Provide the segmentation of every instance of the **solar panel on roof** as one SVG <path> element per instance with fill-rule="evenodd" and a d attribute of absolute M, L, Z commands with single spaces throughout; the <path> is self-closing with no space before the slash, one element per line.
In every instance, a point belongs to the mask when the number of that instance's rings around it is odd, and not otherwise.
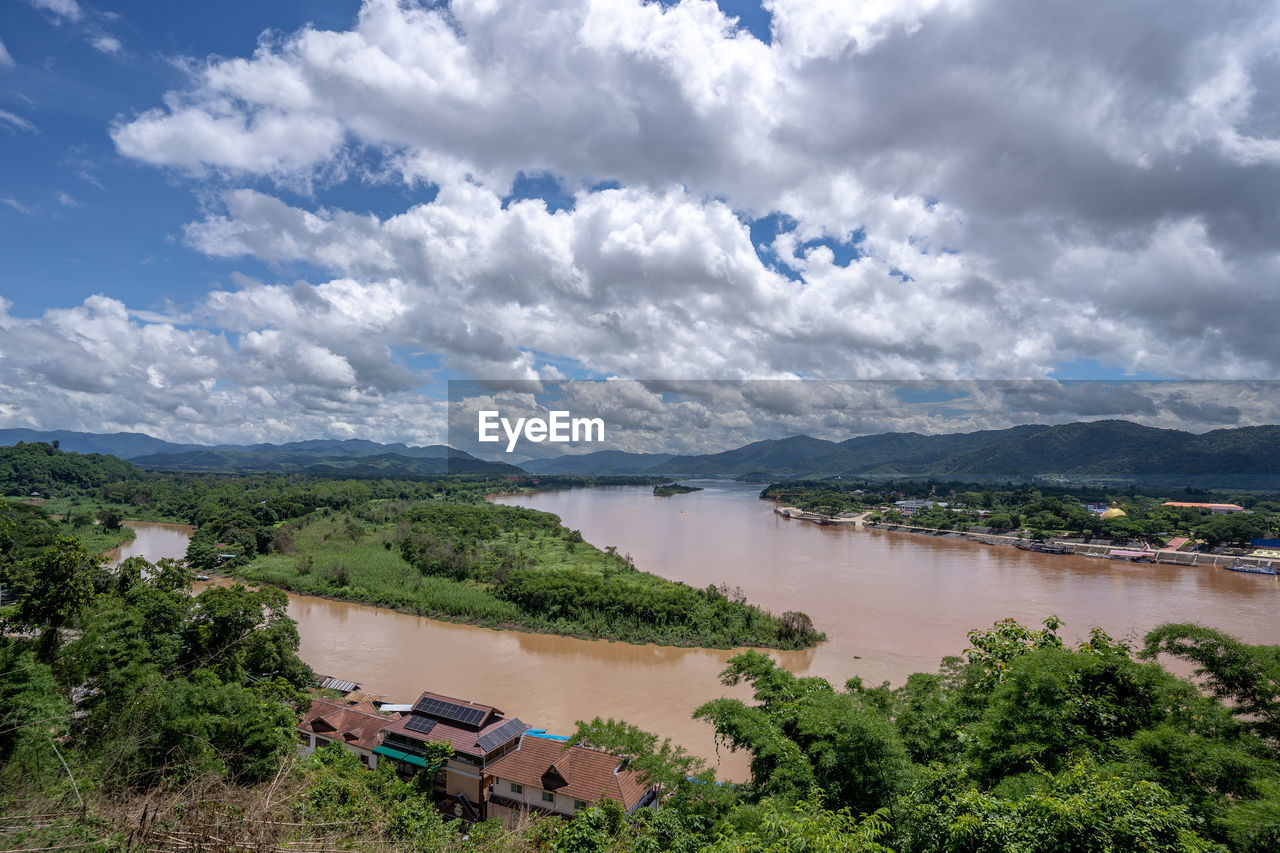
<path fill-rule="evenodd" d="M 334 689 L 340 692 L 347 693 L 354 691 L 358 686 L 355 682 L 329 677 L 320 685 L 325 688 Z"/>
<path fill-rule="evenodd" d="M 427 719 L 421 716 L 415 716 L 408 717 L 405 723 L 405 728 L 409 730 L 423 734 L 427 734 L 435 727 L 436 723 L 434 720 Z"/>
<path fill-rule="evenodd" d="M 500 725 L 477 740 L 477 745 L 483 753 L 487 753 L 501 746 L 526 731 L 529 727 L 517 718 L 513 718 Z"/>
<path fill-rule="evenodd" d="M 467 725 L 479 725 L 489 713 L 487 709 L 468 707 L 457 703 L 447 702 L 432 698 L 422 698 L 413 706 L 415 712 Z"/>

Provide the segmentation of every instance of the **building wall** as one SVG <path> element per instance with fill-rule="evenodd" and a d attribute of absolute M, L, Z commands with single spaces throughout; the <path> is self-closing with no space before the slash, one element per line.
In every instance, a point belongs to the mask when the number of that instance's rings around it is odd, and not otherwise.
<path fill-rule="evenodd" d="M 379 756 L 370 751 L 359 747 L 347 742 L 335 739 L 330 739 L 299 730 L 299 755 L 304 758 L 309 756 L 315 752 L 318 747 L 330 742 L 339 742 L 349 750 L 360 756 L 362 763 L 371 770 L 377 767 Z"/>
<path fill-rule="evenodd" d="M 481 772 L 479 768 L 452 759 L 446 764 L 445 773 L 445 793 L 452 796 L 462 793 L 474 804 L 478 804 L 482 802 Z"/>
<path fill-rule="evenodd" d="M 522 802 L 532 807 L 551 810 L 567 816 L 572 816 L 577 810 L 575 806 L 575 798 L 552 792 L 547 792 L 541 788 L 523 784 L 523 790 L 518 793 L 511 790 L 512 780 L 503 779 L 499 777 L 495 778 L 493 790 L 495 795 Z M 552 793 L 552 801 L 543 800 L 543 793 Z"/>

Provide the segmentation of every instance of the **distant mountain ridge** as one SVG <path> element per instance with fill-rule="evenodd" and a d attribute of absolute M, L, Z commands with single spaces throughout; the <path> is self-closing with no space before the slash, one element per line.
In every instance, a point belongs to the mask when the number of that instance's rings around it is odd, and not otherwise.
<path fill-rule="evenodd" d="M 528 461 L 520 464 L 527 472 L 538 474 L 589 475 L 606 473 L 610 475 L 640 475 L 675 458 L 673 454 L 632 453 L 614 450 L 607 450 L 577 455 L 569 455 Z"/>
<path fill-rule="evenodd" d="M 22 442 L 59 443 L 61 449 L 82 454 L 97 453 L 116 456 L 126 460 L 139 456 L 157 453 L 176 453 L 206 449 L 203 445 L 185 444 L 176 444 L 141 433 L 123 433 L 101 434 L 63 430 L 41 431 L 23 428 L 0 429 L 0 445 L 10 446 Z"/>
<path fill-rule="evenodd" d="M 304 473 L 328 476 L 375 476 L 424 475 L 465 472 L 509 474 L 524 473 L 520 468 L 501 462 L 486 461 L 443 445 L 409 446 L 402 443 L 384 444 L 361 439 L 322 439 L 291 442 L 282 444 L 218 445 L 214 446 L 172 443 L 140 433 L 98 434 L 60 430 L 0 429 L 0 445 L 11 445 L 23 442 L 59 443 L 60 449 L 78 453 L 98 453 L 116 456 L 143 467 L 182 471 L 211 472 L 261 472 Z"/>
<path fill-rule="evenodd" d="M 201 446 L 171 443 L 138 433 L 95 434 L 66 431 L 0 430 L 0 444 L 59 441 L 63 450 L 114 455 L 142 466 L 170 470 L 240 472 L 296 472 L 332 476 L 386 476 L 459 472 L 550 475 L 645 475 L 677 478 L 820 479 L 839 477 L 876 479 L 911 478 L 1023 481 L 1045 478 L 1144 480 L 1202 485 L 1215 482 L 1280 488 L 1280 426 L 1272 425 L 1214 430 L 1200 435 L 1115 420 L 1052 425 L 1023 425 L 1005 429 L 949 434 L 887 433 L 833 441 L 801 435 L 755 442 L 718 453 L 695 455 L 643 454 L 612 450 L 529 461 L 520 466 L 486 461 L 442 445 L 419 447 L 354 439 L 323 439 L 274 444 Z"/>
<path fill-rule="evenodd" d="M 579 464 L 574 473 L 597 474 L 636 473 L 668 477 L 724 477 L 764 479 L 891 478 L 933 478 L 1012 481 L 1051 478 L 1177 481 L 1199 484 L 1218 481 L 1272 488 L 1280 486 L 1280 426 L 1271 425 L 1217 430 L 1200 435 L 1115 420 L 1054 425 L 1023 425 L 1005 429 L 949 434 L 890 433 L 856 437 L 836 442 L 804 435 L 761 441 L 719 453 L 673 457 L 643 469 L 637 464 L 644 454 L 590 454 L 576 459 L 594 458 L 598 467 Z M 556 460 L 545 460 L 542 465 L 554 465 Z"/>

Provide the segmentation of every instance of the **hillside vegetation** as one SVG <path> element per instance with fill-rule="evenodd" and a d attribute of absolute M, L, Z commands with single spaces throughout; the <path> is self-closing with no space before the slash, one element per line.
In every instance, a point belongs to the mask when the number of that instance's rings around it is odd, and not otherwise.
<path fill-rule="evenodd" d="M 34 492 L 43 497 L 47 497 L 98 489 L 109 483 L 140 479 L 140 473 L 133 465 L 115 457 L 97 454 L 84 455 L 62 451 L 50 444 L 38 443 L 20 443 L 13 446 L 0 446 L 0 495 L 27 496 Z"/>

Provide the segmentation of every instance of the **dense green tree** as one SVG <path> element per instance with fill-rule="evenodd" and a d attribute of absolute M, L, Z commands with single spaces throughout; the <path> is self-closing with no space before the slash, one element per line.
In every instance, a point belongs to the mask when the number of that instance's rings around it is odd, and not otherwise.
<path fill-rule="evenodd" d="M 884 810 L 857 820 L 848 809 L 833 811 L 824 807 L 821 792 L 815 791 L 812 797 L 795 802 L 788 800 L 766 800 L 761 804 L 758 822 L 751 828 L 723 833 L 704 849 L 712 853 L 892 853 L 891 848 L 880 843 L 891 834 L 891 825 Z"/>
<path fill-rule="evenodd" d="M 1004 777 L 1040 767 L 1056 772 L 1075 754 L 1109 755 L 1112 743 L 1173 718 L 1189 718 L 1196 703 L 1194 690 L 1156 665 L 1135 662 L 1126 648 L 1096 635 L 1090 647 L 1075 651 L 1051 645 L 1017 657 L 1002 672 L 1003 678 L 992 692 L 981 718 L 973 728 L 968 754 L 980 779 L 993 783 Z"/>
<path fill-rule="evenodd" d="M 733 657 L 720 679 L 727 685 L 751 684 L 756 704 L 751 706 L 737 699 L 716 699 L 698 708 L 694 717 L 708 720 L 725 743 L 750 753 L 753 782 L 760 791 L 772 796 L 804 797 L 812 787 L 822 788 L 832 803 L 867 814 L 887 805 L 910 777 L 910 761 L 892 722 L 856 693 L 835 691 L 827 682 L 816 678 L 797 678 L 761 652 L 749 652 Z"/>
<path fill-rule="evenodd" d="M 71 719 L 71 706 L 59 689 L 56 677 L 50 665 L 37 658 L 33 651 L 18 644 L 0 642 L 0 729 L 0 790 L 10 785 L 23 786 L 29 777 L 39 777 L 54 769 L 56 740 L 66 737 Z"/>
<path fill-rule="evenodd" d="M 98 516 L 99 523 L 106 529 L 112 531 L 116 531 L 120 530 L 124 519 L 121 511 L 113 507 L 109 507 L 101 511 Z"/>
<path fill-rule="evenodd" d="M 903 853 L 1011 853 L 1015 851 L 1057 851 L 1061 853 L 1094 853 L 1098 851 L 1142 851 L 1149 853 L 1207 853 L 1223 849 L 1199 836 L 1187 807 L 1178 804 L 1168 792 L 1153 783 L 1107 776 L 1087 762 L 1077 762 L 1059 774 L 1041 776 L 1033 790 L 1018 798 L 1001 797 L 971 785 L 955 770 L 933 768 L 905 801 L 901 831 Z"/>
<path fill-rule="evenodd" d="M 1165 624 L 1146 634 L 1142 655 L 1150 660 L 1163 653 L 1196 664 L 1196 673 L 1214 695 L 1229 702 L 1236 715 L 1280 753 L 1280 646 L 1245 644 L 1219 631 L 1191 624 Z"/>
<path fill-rule="evenodd" d="M 1249 513 L 1213 514 L 1195 527 L 1195 534 L 1211 545 L 1232 544 L 1247 546 L 1252 538 L 1267 536 L 1267 522 L 1265 516 Z"/>
<path fill-rule="evenodd" d="M 1061 621 L 1054 617 L 1049 617 L 1042 623 L 1044 627 L 1038 630 L 1027 628 L 1011 618 L 997 621 L 990 630 L 971 630 L 968 634 L 970 646 L 964 652 L 965 658 L 981 670 L 985 679 L 991 682 L 1002 681 L 1007 668 L 1012 661 L 1037 649 L 1059 648 L 1064 644 L 1056 632 L 1061 626 Z"/>
<path fill-rule="evenodd" d="M 62 628 L 76 619 L 94 597 L 93 571 L 101 562 L 100 558 L 89 555 L 83 544 L 74 537 L 60 536 L 33 562 L 33 582 L 19 602 L 11 620 L 17 625 L 41 629 L 40 655 L 43 660 L 52 661 L 58 648 Z"/>
<path fill-rule="evenodd" d="M 385 843 L 393 849 L 421 853 L 443 850 L 457 835 L 446 825 L 429 797 L 423 797 L 420 785 L 399 779 L 390 762 L 382 762 L 372 771 L 362 765 L 357 755 L 339 744 L 329 744 L 309 756 L 298 770 L 307 783 L 293 802 L 293 817 L 304 824 L 357 829 L 382 826 Z"/>

